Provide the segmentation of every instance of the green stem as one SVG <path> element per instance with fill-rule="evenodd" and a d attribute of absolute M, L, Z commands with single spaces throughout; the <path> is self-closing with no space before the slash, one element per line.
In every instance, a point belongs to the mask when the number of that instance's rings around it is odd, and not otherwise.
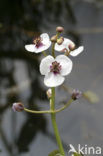
<path fill-rule="evenodd" d="M 53 42 L 52 45 L 52 55 L 55 59 L 55 49 L 54 51 L 55 46 L 55 42 Z"/>
<path fill-rule="evenodd" d="M 47 114 L 56 113 L 60 112 L 65 109 L 69 106 L 70 106 L 70 104 L 75 100 L 71 99 L 64 105 L 64 106 L 58 109 L 54 109 L 53 111 L 51 110 L 46 110 L 42 111 L 32 110 L 25 108 L 24 107 L 24 111 L 31 113 L 38 114 Z"/>
<path fill-rule="evenodd" d="M 56 114 L 55 113 L 51 113 L 51 118 L 54 131 L 56 138 L 59 149 L 60 154 L 63 156 L 65 156 L 64 150 L 63 147 L 59 133 L 58 128 L 56 122 Z M 55 109 L 55 88 L 52 88 L 52 96 L 50 101 L 50 105 L 51 111 L 54 111 Z"/>
<path fill-rule="evenodd" d="M 69 56 L 71 51 L 66 50 L 68 51 L 64 54 L 67 56 Z"/>
<path fill-rule="evenodd" d="M 70 104 L 75 100 L 71 99 L 64 105 L 64 106 L 56 110 L 55 109 L 55 113 L 61 112 L 62 111 L 68 107 L 70 106 Z"/>
<path fill-rule="evenodd" d="M 52 55 L 55 59 L 55 42 L 53 42 L 52 45 Z M 60 34 L 58 31 L 56 35 L 57 38 L 57 40 Z"/>
<path fill-rule="evenodd" d="M 52 113 L 51 110 L 46 110 L 42 111 L 32 110 L 25 108 L 24 107 L 24 111 L 31 113 L 38 114 L 43 114 L 47 113 L 48 114 Z"/>

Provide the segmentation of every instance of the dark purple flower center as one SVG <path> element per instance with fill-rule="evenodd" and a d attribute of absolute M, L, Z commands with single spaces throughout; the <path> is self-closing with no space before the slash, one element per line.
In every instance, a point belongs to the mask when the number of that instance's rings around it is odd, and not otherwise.
<path fill-rule="evenodd" d="M 55 61 L 51 63 L 53 64 L 50 66 L 50 72 L 53 72 L 55 74 L 60 74 L 61 68 L 60 62 L 59 64 L 57 61 Z"/>
<path fill-rule="evenodd" d="M 38 37 L 34 39 L 33 42 L 35 44 L 36 48 L 38 48 L 42 46 L 43 46 L 42 40 L 41 37 Z"/>

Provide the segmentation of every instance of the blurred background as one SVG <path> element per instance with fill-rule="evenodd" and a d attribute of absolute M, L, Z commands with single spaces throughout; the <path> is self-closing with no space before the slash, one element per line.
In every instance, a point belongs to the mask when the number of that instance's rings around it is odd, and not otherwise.
<path fill-rule="evenodd" d="M 67 156 L 70 143 L 76 148 L 78 144 L 90 146 L 103 146 L 103 121 L 102 123 L 103 115 L 103 73 L 103 0 L 27 0 L 1 0 L 0 3 L 0 156 L 47 156 L 52 150 L 57 149 L 57 147 L 49 115 L 39 115 L 29 114 L 24 112 L 20 113 L 14 113 L 11 108 L 13 102 L 21 101 L 27 107 L 37 110 L 49 109 L 49 104 L 45 92 L 47 89 L 43 83 L 43 78 L 39 72 L 39 64 L 43 54 L 36 55 L 25 51 L 24 45 L 32 42 L 33 37 L 41 33 L 47 32 L 50 36 L 55 34 L 55 28 L 58 26 L 63 26 L 65 30 L 63 35 L 73 40 L 77 46 L 84 45 L 85 49 L 84 52 L 75 58 L 71 58 L 74 64 L 73 70 L 66 80 L 65 85 L 69 87 L 76 88 L 84 92 L 89 90 L 95 93 L 99 96 L 99 101 L 96 103 L 91 103 L 83 98 L 75 102 L 66 110 L 57 115 L 57 121 L 65 150 Z M 60 105 L 60 103 L 68 100 L 69 93 L 61 88 L 56 88 L 56 105 Z"/>

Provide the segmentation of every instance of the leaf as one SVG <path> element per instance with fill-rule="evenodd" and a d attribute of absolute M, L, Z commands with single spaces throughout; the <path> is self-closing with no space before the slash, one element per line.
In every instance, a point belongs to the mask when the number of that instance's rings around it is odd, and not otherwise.
<path fill-rule="evenodd" d="M 96 103 L 99 102 L 99 98 L 94 92 L 87 90 L 89 91 L 87 91 L 83 94 L 86 99 L 90 102 L 92 103 Z"/>
<path fill-rule="evenodd" d="M 59 151 L 60 150 L 55 150 L 51 152 L 48 156 L 62 156 Z"/>

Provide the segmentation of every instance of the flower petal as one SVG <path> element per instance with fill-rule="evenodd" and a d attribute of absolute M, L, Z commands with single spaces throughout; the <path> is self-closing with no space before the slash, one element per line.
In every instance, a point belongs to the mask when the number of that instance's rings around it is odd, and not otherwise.
<path fill-rule="evenodd" d="M 84 49 L 84 48 L 85 47 L 81 46 L 80 47 L 70 52 L 70 55 L 75 57 L 76 56 L 80 54 Z"/>
<path fill-rule="evenodd" d="M 47 33 L 44 33 L 40 35 L 41 38 L 43 43 L 46 44 L 49 40 L 50 42 L 49 35 Z"/>
<path fill-rule="evenodd" d="M 57 51 L 61 51 L 66 48 L 65 47 L 63 44 L 59 45 L 56 43 L 55 46 L 55 50 Z"/>
<path fill-rule="evenodd" d="M 71 44 L 74 44 L 70 39 L 64 38 L 64 40 L 62 44 L 60 45 L 59 46 L 56 42 L 55 47 L 56 52 L 57 51 L 61 51 L 66 48 L 68 50 L 69 50 L 68 46 Z"/>
<path fill-rule="evenodd" d="M 35 52 L 36 48 L 34 44 L 28 44 L 30 45 L 25 45 L 25 49 L 30 52 Z"/>
<path fill-rule="evenodd" d="M 46 75 L 49 71 L 50 73 L 50 67 L 51 63 L 55 60 L 54 59 L 51 55 L 49 55 L 43 59 L 40 64 L 40 71 L 42 75 Z"/>
<path fill-rule="evenodd" d="M 36 47 L 35 53 L 39 53 L 46 50 L 51 46 L 51 42 L 48 42 L 48 43 L 44 45 L 44 44 L 41 46 L 37 48 Z"/>
<path fill-rule="evenodd" d="M 45 76 L 44 80 L 44 84 L 48 87 L 56 87 L 60 85 L 64 82 L 65 78 L 63 77 L 59 74 L 56 75 L 51 72 L 50 74 L 49 72 L 49 74 Z"/>
<path fill-rule="evenodd" d="M 71 71 L 72 69 L 73 63 L 72 62 L 67 56 L 63 55 L 60 55 L 56 57 L 56 61 L 60 63 L 61 67 L 61 75 L 64 76 L 68 75 Z"/>
<path fill-rule="evenodd" d="M 44 45 L 44 44 L 37 48 L 34 44 L 26 45 L 25 44 L 25 49 L 30 52 L 38 53 L 42 53 L 41 52 L 46 50 L 50 47 L 51 43 L 52 42 L 48 42 L 47 45 Z"/>
<path fill-rule="evenodd" d="M 46 33 L 41 34 L 40 36 L 42 40 L 44 50 L 43 51 L 47 49 L 51 46 L 51 42 L 48 34 Z"/>

